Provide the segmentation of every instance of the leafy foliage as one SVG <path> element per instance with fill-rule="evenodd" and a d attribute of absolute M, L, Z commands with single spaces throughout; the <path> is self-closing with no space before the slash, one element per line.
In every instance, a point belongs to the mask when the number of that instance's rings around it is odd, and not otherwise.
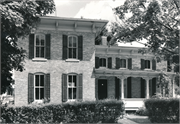
<path fill-rule="evenodd" d="M 105 123 L 113 123 L 117 122 L 118 117 L 120 116 L 122 111 L 124 111 L 124 104 L 122 101 L 112 100 L 103 100 L 99 101 L 94 101 L 76 102 L 53 105 L 53 104 L 38 105 L 34 106 L 34 105 L 19 107 L 2 107 L 1 109 L 2 115 L 1 117 L 6 120 L 6 123 L 61 123 L 59 122 L 68 123 L 96 123 L 100 122 Z"/>
<path fill-rule="evenodd" d="M 35 27 L 38 23 L 40 20 L 39 16 L 43 16 L 49 13 L 52 13 L 55 9 L 55 5 L 53 1 L 53 0 L 40 1 L 32 0 L 23 0 L 15 1 L 3 0 L 0 5 L 1 17 L 2 22 L 1 23 L 1 39 L 2 43 L 1 46 L 2 50 L 1 75 L 1 84 L 2 88 L 1 89 L 1 93 L 5 92 L 7 85 L 8 87 L 11 81 L 12 83 L 12 70 L 23 71 L 24 69 L 23 61 L 26 56 L 26 53 L 24 49 L 18 47 L 17 42 L 18 38 L 22 37 L 22 38 L 27 36 L 31 31 L 31 29 Z"/>
<path fill-rule="evenodd" d="M 177 99 L 167 99 L 161 98 L 163 99 L 149 99 L 145 100 L 145 105 L 147 109 L 149 114 L 148 115 L 149 118 L 151 122 L 162 123 L 179 123 L 179 99 L 175 98 Z"/>
<path fill-rule="evenodd" d="M 112 23 L 111 30 L 114 35 L 113 38 L 112 43 L 116 42 L 117 40 L 120 41 L 131 42 L 135 41 L 140 42 L 145 39 L 148 42 L 144 45 L 147 46 L 151 52 L 155 53 L 156 57 L 162 58 L 166 60 L 170 60 L 172 64 L 175 64 L 175 68 L 179 69 L 179 29 L 180 29 L 179 25 L 180 15 L 180 4 L 179 0 L 126 0 L 123 5 L 116 8 L 114 8 L 114 12 L 118 17 L 117 22 Z M 145 51 L 143 52 L 147 52 L 149 51 Z"/>

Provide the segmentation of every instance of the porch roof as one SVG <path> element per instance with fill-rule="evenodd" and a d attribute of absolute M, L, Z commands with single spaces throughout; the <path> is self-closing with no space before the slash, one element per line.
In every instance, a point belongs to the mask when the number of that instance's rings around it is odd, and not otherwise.
<path fill-rule="evenodd" d="M 95 69 L 94 67 L 94 74 L 95 78 L 104 77 L 114 76 L 120 78 L 135 77 L 141 77 L 145 79 L 147 79 L 145 78 L 151 79 L 155 77 L 158 77 L 159 74 L 163 72 L 159 71 L 149 70 L 137 70 L 121 69 L 115 69 L 101 68 Z M 164 72 L 168 75 L 172 77 L 175 75 L 173 72 Z"/>

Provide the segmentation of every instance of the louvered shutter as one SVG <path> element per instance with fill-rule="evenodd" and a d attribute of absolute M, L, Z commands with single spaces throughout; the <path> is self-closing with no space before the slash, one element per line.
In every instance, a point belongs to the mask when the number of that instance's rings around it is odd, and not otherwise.
<path fill-rule="evenodd" d="M 119 69 L 120 67 L 120 58 L 116 58 L 116 69 Z"/>
<path fill-rule="evenodd" d="M 156 60 L 154 58 L 152 61 L 152 70 L 156 70 Z"/>
<path fill-rule="evenodd" d="M 78 36 L 78 58 L 79 60 L 83 60 L 83 36 Z"/>
<path fill-rule="evenodd" d="M 67 35 L 63 35 L 63 40 L 62 38 L 63 42 L 63 49 L 62 56 L 63 60 L 67 59 L 68 53 L 68 39 Z"/>
<path fill-rule="evenodd" d="M 155 95 L 156 91 L 156 78 L 153 78 L 152 81 L 152 95 Z"/>
<path fill-rule="evenodd" d="M 111 69 L 112 67 L 112 58 L 110 56 L 108 59 L 108 68 Z"/>
<path fill-rule="evenodd" d="M 132 69 L 132 58 L 129 58 L 128 61 L 128 69 Z"/>
<path fill-rule="evenodd" d="M 141 59 L 141 70 L 144 70 L 145 68 L 145 60 L 143 59 Z"/>
<path fill-rule="evenodd" d="M 127 80 L 127 98 L 131 98 L 131 77 L 128 77 Z"/>
<path fill-rule="evenodd" d="M 65 102 L 66 102 L 68 98 L 66 97 L 68 97 L 67 94 L 67 74 L 62 74 L 62 101 Z"/>
<path fill-rule="evenodd" d="M 34 57 L 34 34 L 30 34 L 29 37 L 29 59 L 35 58 Z"/>
<path fill-rule="evenodd" d="M 28 102 L 29 104 L 33 102 L 34 100 L 34 75 L 31 73 L 29 73 L 28 76 Z"/>
<path fill-rule="evenodd" d="M 119 99 L 119 94 L 120 90 L 119 86 L 120 88 L 119 84 L 119 80 L 116 76 L 115 79 L 115 98 L 118 99 Z"/>
<path fill-rule="evenodd" d="M 142 77 L 141 80 L 141 98 L 145 98 L 145 81 Z"/>
<path fill-rule="evenodd" d="M 84 75 L 80 74 L 78 76 L 77 91 L 77 99 L 78 101 L 82 101 L 83 97 L 83 76 Z"/>
<path fill-rule="evenodd" d="M 50 99 L 50 74 L 49 73 L 45 75 L 45 89 L 44 87 L 45 93 L 45 97 L 46 99 Z"/>
<path fill-rule="evenodd" d="M 51 35 L 50 34 L 46 34 L 46 58 L 49 59 L 50 59 L 50 50 L 51 46 L 50 48 L 51 42 Z"/>
<path fill-rule="evenodd" d="M 95 67 L 96 69 L 99 68 L 99 57 L 95 57 Z"/>

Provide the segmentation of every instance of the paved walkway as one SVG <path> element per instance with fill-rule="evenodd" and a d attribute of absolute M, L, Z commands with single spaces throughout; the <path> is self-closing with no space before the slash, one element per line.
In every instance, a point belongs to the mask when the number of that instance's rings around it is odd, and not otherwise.
<path fill-rule="evenodd" d="M 118 123 L 123 124 L 138 124 L 143 123 L 141 124 L 147 123 L 145 124 L 151 123 L 148 118 L 147 116 L 141 116 L 132 114 L 128 114 L 126 115 L 125 115 L 123 119 L 119 119 L 118 122 Z"/>

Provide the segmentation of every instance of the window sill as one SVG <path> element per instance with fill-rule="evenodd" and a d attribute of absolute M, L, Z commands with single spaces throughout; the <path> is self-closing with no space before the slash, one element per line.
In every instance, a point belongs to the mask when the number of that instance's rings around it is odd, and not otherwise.
<path fill-rule="evenodd" d="M 75 59 L 67 59 L 64 61 L 69 62 L 79 62 L 81 60 Z"/>
<path fill-rule="evenodd" d="M 48 60 L 44 58 L 33 58 L 32 61 L 42 62 L 46 62 Z"/>
<path fill-rule="evenodd" d="M 119 68 L 123 70 L 128 69 L 126 68 Z"/>
<path fill-rule="evenodd" d="M 151 70 L 153 69 L 146 69 L 148 68 L 145 69 L 143 69 L 148 71 Z"/>
<path fill-rule="evenodd" d="M 75 102 L 77 100 L 75 99 L 68 99 L 67 102 Z"/>

